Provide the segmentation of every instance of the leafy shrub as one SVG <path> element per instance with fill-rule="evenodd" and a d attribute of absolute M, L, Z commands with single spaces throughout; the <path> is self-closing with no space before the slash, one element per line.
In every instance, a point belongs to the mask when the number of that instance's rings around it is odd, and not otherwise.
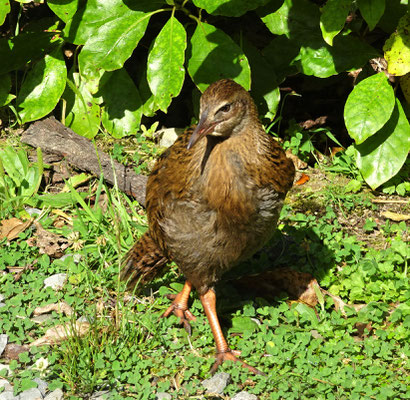
<path fill-rule="evenodd" d="M 117 139 L 137 132 L 143 116 L 154 116 L 158 111 L 167 112 L 174 98 L 178 96 L 185 82 L 190 79 L 201 92 L 212 82 L 223 77 L 232 78 L 253 93 L 263 117 L 272 120 L 275 115 L 280 98 L 279 85 L 288 77 L 298 74 L 326 79 L 332 76 L 362 69 L 357 79 L 357 84 L 347 100 L 344 114 L 348 133 L 355 142 L 357 164 L 365 180 L 374 189 L 397 174 L 405 161 L 410 147 L 410 127 L 401 103 L 386 76 L 399 77 L 404 95 L 409 96 L 409 14 L 404 0 L 380 0 L 330 0 L 326 2 L 309 0 L 116 0 L 106 1 L 88 0 L 48 0 L 46 4 L 17 0 L 0 4 L 0 22 L 4 38 L 0 38 L 0 107 L 9 106 L 21 123 L 37 120 L 54 111 L 61 100 L 62 121 L 79 134 L 91 138 L 102 128 Z M 388 69 L 378 67 L 383 50 Z M 41 18 L 34 18 L 38 9 L 42 9 Z M 194 90 L 193 96 L 196 100 L 200 93 Z"/>

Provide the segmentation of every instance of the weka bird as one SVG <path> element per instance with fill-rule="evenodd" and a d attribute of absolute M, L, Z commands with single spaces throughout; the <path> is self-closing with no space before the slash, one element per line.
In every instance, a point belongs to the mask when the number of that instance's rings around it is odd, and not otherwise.
<path fill-rule="evenodd" d="M 127 280 L 129 288 L 152 279 L 170 259 L 174 261 L 186 278 L 183 290 L 173 298 L 172 304 L 162 316 L 165 317 L 173 313 L 180 318 L 180 322 L 190 331 L 189 321 L 196 319 L 188 308 L 188 299 L 192 287 L 197 290 L 216 342 L 217 357 L 211 370 L 212 374 L 224 360 L 239 361 L 256 374 L 260 371 L 239 360 L 226 342 L 217 317 L 214 286 L 222 274 L 239 262 L 247 259 L 263 246 L 274 232 L 284 197 L 292 185 L 294 176 L 294 166 L 274 139 L 264 131 L 258 117 L 257 109 L 249 93 L 232 80 L 224 79 L 211 84 L 203 94 L 200 101 L 200 120 L 194 131 L 187 131 L 159 158 L 148 180 L 146 191 L 146 205 L 148 216 L 149 229 L 128 253 L 122 271 L 122 279 Z"/>

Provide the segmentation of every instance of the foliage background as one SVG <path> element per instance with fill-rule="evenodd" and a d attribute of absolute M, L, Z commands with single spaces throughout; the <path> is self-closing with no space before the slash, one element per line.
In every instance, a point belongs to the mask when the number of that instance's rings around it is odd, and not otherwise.
<path fill-rule="evenodd" d="M 366 182 L 374 189 L 396 175 L 405 163 L 410 147 L 410 129 L 406 114 L 409 98 L 409 17 L 407 0 L 330 0 L 326 1 L 292 0 L 117 0 L 103 1 L 63 0 L 35 1 L 19 0 L 1 2 L 0 9 L 1 38 L 0 43 L 0 105 L 3 109 L 3 120 L 16 119 L 19 124 L 34 121 L 53 112 L 68 126 L 81 135 L 92 138 L 101 130 L 115 138 L 139 134 L 141 121 L 151 116 L 170 124 L 186 125 L 191 122 L 186 116 L 194 117 L 198 96 L 211 82 L 226 77 L 234 79 L 253 93 L 265 122 L 273 121 L 286 88 L 299 88 L 303 97 L 314 86 L 319 98 L 324 92 L 335 90 L 343 103 L 350 92 L 344 111 L 345 127 L 339 119 L 333 130 L 337 139 L 347 145 L 354 141 L 356 162 Z M 329 114 L 333 99 L 324 97 L 322 101 L 324 112 Z M 297 108 L 287 110 L 297 116 Z M 295 85 L 296 78 L 303 85 Z"/>

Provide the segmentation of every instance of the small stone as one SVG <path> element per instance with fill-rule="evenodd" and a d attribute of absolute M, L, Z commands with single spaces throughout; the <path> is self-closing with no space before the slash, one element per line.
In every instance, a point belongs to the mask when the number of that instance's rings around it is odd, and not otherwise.
<path fill-rule="evenodd" d="M 41 393 L 43 397 L 45 396 L 48 388 L 48 383 L 41 379 L 36 377 L 32 380 L 37 383 L 37 387 Z"/>
<path fill-rule="evenodd" d="M 0 393 L 0 400 L 18 400 L 21 398 L 18 396 L 14 396 L 12 391 L 7 391 Z"/>
<path fill-rule="evenodd" d="M 43 399 L 46 400 L 62 400 L 63 398 L 63 392 L 60 388 L 56 389 L 52 392 L 51 392 Z"/>
<path fill-rule="evenodd" d="M 13 387 L 9 382 L 8 380 L 4 379 L 0 379 L 0 388 L 4 388 L 4 391 L 11 391 L 11 392 L 13 391 Z"/>
<path fill-rule="evenodd" d="M 0 356 L 1 356 L 7 344 L 8 340 L 8 335 L 4 334 L 0 334 Z"/>
<path fill-rule="evenodd" d="M 108 390 L 104 390 L 106 391 L 101 391 L 95 392 L 91 395 L 90 400 L 106 400 L 110 399 L 110 391 Z"/>
<path fill-rule="evenodd" d="M 175 142 L 178 137 L 179 133 L 183 132 L 183 129 L 171 128 L 164 128 L 158 133 L 162 133 L 162 135 L 159 144 L 162 147 L 169 147 Z"/>
<path fill-rule="evenodd" d="M 206 393 L 211 393 L 222 394 L 225 388 L 229 383 L 231 378 L 230 374 L 222 372 L 217 374 L 216 374 L 211 378 L 203 381 L 202 384 L 207 390 Z"/>
<path fill-rule="evenodd" d="M 6 376 L 9 376 L 11 374 L 11 370 L 9 366 L 10 365 L 0 363 L 0 371 L 5 370 L 3 369 L 7 370 Z"/>
<path fill-rule="evenodd" d="M 43 400 L 43 396 L 41 394 L 40 390 L 36 388 L 31 388 L 20 393 L 19 398 L 19 400 Z"/>
<path fill-rule="evenodd" d="M 35 316 L 30 320 L 38 324 L 42 324 L 47 321 L 54 318 L 53 317 L 51 314 L 43 314 L 41 315 Z"/>
<path fill-rule="evenodd" d="M 25 210 L 32 218 L 35 215 L 41 215 L 41 210 L 36 208 L 26 207 Z"/>
<path fill-rule="evenodd" d="M 67 274 L 65 273 L 58 273 L 60 274 L 55 274 L 49 277 L 44 280 L 44 287 L 50 287 L 55 290 L 63 289 L 62 288 L 65 283 L 67 278 Z"/>
<path fill-rule="evenodd" d="M 169 393 L 163 392 L 158 392 L 155 399 L 158 400 L 171 400 L 172 398 L 172 397 Z"/>
<path fill-rule="evenodd" d="M 5 298 L 5 296 L 4 295 L 0 293 L 0 302 L 2 302 Z"/>
<path fill-rule="evenodd" d="M 248 393 L 244 391 L 237 393 L 233 398 L 232 396 L 231 400 L 258 400 L 258 398 L 256 395 Z"/>
<path fill-rule="evenodd" d="M 7 306 L 6 305 L 5 303 L 1 302 L 0 303 L 0 308 Z"/>

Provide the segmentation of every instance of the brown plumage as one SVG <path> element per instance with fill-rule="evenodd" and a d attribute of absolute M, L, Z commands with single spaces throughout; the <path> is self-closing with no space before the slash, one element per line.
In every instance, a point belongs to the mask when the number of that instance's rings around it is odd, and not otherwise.
<path fill-rule="evenodd" d="M 175 262 L 187 280 L 182 292 L 173 297 L 174 301 L 163 316 L 175 313 L 181 321 L 189 331 L 189 321 L 196 318 L 188 311 L 188 298 L 192 287 L 198 291 L 216 341 L 217 349 L 217 359 L 212 372 L 226 359 L 239 361 L 228 346 L 223 335 L 216 315 L 214 286 L 222 274 L 239 262 L 247 259 L 263 246 L 273 233 L 285 195 L 292 185 L 294 176 L 294 166 L 274 139 L 264 132 L 259 120 L 256 107 L 248 92 L 231 80 L 221 80 L 208 87 L 201 97 L 200 110 L 200 120 L 194 131 L 187 131 L 159 158 L 148 180 L 146 195 L 149 230 L 134 246 L 128 254 L 122 273 L 122 278 L 127 279 L 131 288 L 139 281 L 146 282 L 162 269 L 167 259 Z M 260 371 L 241 362 L 256 374 Z"/>

